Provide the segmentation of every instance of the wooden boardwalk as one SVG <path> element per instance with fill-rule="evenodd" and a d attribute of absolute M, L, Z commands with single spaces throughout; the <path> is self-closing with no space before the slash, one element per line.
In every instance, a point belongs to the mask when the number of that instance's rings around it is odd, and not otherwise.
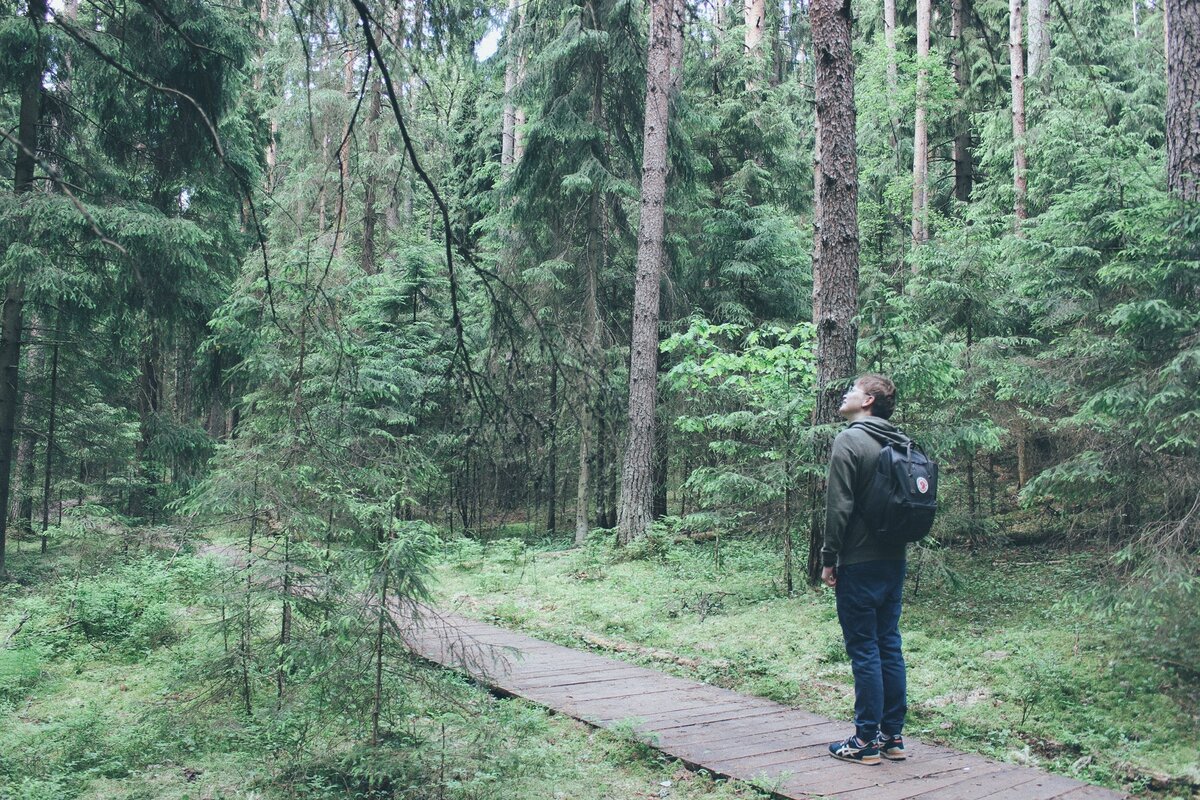
<path fill-rule="evenodd" d="M 422 657 L 441 665 L 466 671 L 499 693 L 524 699 L 600 727 L 632 726 L 649 744 L 689 765 L 722 776 L 755 782 L 782 798 L 833 798 L 849 800 L 1113 800 L 1125 795 L 1045 772 L 959 752 L 906 737 L 909 760 L 870 766 L 842 763 L 828 756 L 827 744 L 846 736 L 852 726 L 766 700 L 671 676 L 614 659 L 541 641 L 506 629 L 429 609 L 422 609 L 415 615 L 398 613 L 409 646 Z"/>

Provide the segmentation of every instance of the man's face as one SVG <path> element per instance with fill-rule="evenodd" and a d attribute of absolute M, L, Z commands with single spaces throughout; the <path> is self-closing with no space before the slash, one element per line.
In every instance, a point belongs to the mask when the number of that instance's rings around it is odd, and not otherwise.
<path fill-rule="evenodd" d="M 856 381 L 843 397 L 839 412 L 842 417 L 849 419 L 865 411 L 869 411 L 869 407 L 874 403 L 874 397 L 864 392 Z"/>

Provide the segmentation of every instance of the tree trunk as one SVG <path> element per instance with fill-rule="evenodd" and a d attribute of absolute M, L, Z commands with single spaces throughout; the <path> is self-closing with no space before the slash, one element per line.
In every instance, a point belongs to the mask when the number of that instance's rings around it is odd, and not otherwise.
<path fill-rule="evenodd" d="M 371 746 L 377 746 L 379 742 L 380 726 L 383 698 L 382 663 L 384 652 L 384 645 L 386 626 L 386 619 L 388 612 L 388 587 L 390 571 L 385 560 L 380 592 L 380 603 L 378 614 L 374 653 L 375 669 L 373 698 L 371 716 L 372 721 Z"/>
<path fill-rule="evenodd" d="M 896 25 L 896 9 L 895 0 L 884 0 L 884 21 L 885 43 L 887 51 L 887 63 L 886 72 L 887 78 L 889 115 L 891 128 L 889 139 L 898 160 L 899 158 L 898 144 L 899 140 L 900 120 L 896 110 L 896 100 L 899 92 L 897 59 L 895 33 Z"/>
<path fill-rule="evenodd" d="M 1028 0 L 1027 17 L 1028 30 L 1027 35 L 1028 51 L 1027 78 L 1038 79 L 1044 84 L 1048 75 L 1047 71 L 1051 43 L 1049 22 L 1050 16 L 1050 0 Z"/>
<path fill-rule="evenodd" d="M 621 479 L 621 494 L 618 509 L 618 541 L 627 543 L 644 535 L 651 522 L 653 485 L 652 468 L 654 446 L 660 286 L 664 253 L 664 220 L 668 149 L 667 145 L 673 26 L 682 22 L 675 0 L 651 0 L 651 23 L 648 52 L 640 210 L 630 369 L 628 432 Z"/>
<path fill-rule="evenodd" d="M 526 113 L 523 107 L 517 105 L 514 112 L 513 129 L 513 149 L 512 162 L 514 166 L 522 160 L 524 151 L 524 128 L 526 121 Z M 516 59 L 516 87 L 519 88 L 524 83 L 526 76 L 527 57 L 524 47 L 519 44 Z M 519 3 L 518 28 L 518 43 L 523 35 L 526 17 L 527 3 Z"/>
<path fill-rule="evenodd" d="M 31 383 L 44 373 L 45 351 L 44 345 L 26 349 L 24 370 L 25 384 L 21 394 L 19 414 L 21 432 L 13 472 L 13 485 L 11 492 L 13 512 L 12 518 L 17 524 L 17 532 L 21 538 L 32 537 L 32 521 L 35 484 L 37 446 L 38 438 L 33 415 L 34 410 L 35 394 L 31 389 Z M 38 316 L 35 312 L 30 317 L 28 329 L 31 337 L 37 337 L 42 327 Z"/>
<path fill-rule="evenodd" d="M 17 405 L 19 400 L 19 379 L 22 314 L 25 287 L 21 280 L 12 280 L 6 286 L 3 309 L 0 313 L 0 384 L 0 511 L 8 509 Z M 37 52 L 32 61 L 33 67 L 23 79 L 18 116 L 17 145 L 14 163 L 14 193 L 18 196 L 32 191 L 38 145 L 37 132 L 41 111 L 41 94 L 45 55 L 41 33 L 47 12 L 46 0 L 28 0 L 27 15 L 35 30 Z M 5 551 L 7 528 L 7 514 L 0 513 L 0 581 L 7 578 Z"/>
<path fill-rule="evenodd" d="M 929 56 L 930 36 L 931 0 L 917 0 L 917 39 L 916 43 L 918 63 L 914 136 L 913 182 L 911 233 L 914 247 L 928 240 L 927 220 L 928 200 L 928 145 L 927 114 L 928 70 L 925 66 Z"/>
<path fill-rule="evenodd" d="M 1009 0 L 1010 18 L 1010 34 L 1009 45 L 1012 111 L 1014 183 L 1014 210 L 1018 231 L 1027 217 L 1026 200 L 1027 189 L 1025 92 L 1024 87 L 1024 56 L 1022 44 L 1022 0 Z"/>
<path fill-rule="evenodd" d="M 1167 33 L 1167 110 L 1166 114 L 1168 187 L 1172 193 L 1181 199 L 1191 201 L 1200 200 L 1200 0 L 1166 0 Z"/>
<path fill-rule="evenodd" d="M 747 92 L 752 92 L 756 88 L 757 80 L 761 75 L 763 60 L 762 44 L 765 30 L 765 13 L 766 5 L 765 0 L 744 0 L 744 52 L 746 57 L 748 69 L 745 87 Z"/>
<path fill-rule="evenodd" d="M 55 444 L 56 411 L 59 353 L 59 345 L 57 340 L 53 346 L 50 387 L 47 437 L 43 487 L 41 536 L 40 551 L 46 554 L 48 546 L 49 502 L 53 469 L 53 460 Z"/>
<path fill-rule="evenodd" d="M 548 466 L 548 511 L 547 528 L 550 535 L 555 535 L 557 530 L 557 521 L 556 517 L 558 492 L 557 471 L 557 439 L 558 405 L 558 375 L 557 368 L 552 365 L 551 370 L 550 403 L 549 433 L 548 440 L 549 451 L 547 460 Z"/>
<path fill-rule="evenodd" d="M 209 402 L 207 429 L 215 441 L 222 441 L 226 435 L 226 415 L 224 395 L 222 351 L 218 348 L 214 348 L 210 355 Z"/>
<path fill-rule="evenodd" d="M 953 143 L 954 183 L 954 193 L 957 200 L 965 204 L 969 201 L 973 182 L 973 171 L 970 146 L 971 140 L 969 120 L 961 107 L 966 101 L 970 88 L 965 65 L 966 46 L 963 38 L 964 20 L 967 11 L 966 4 L 971 0 L 952 0 L 952 15 L 951 26 L 953 74 L 958 91 L 958 100 L 960 107 L 955 116 L 955 135 Z"/>
<path fill-rule="evenodd" d="M 363 241 L 361 257 L 361 268 L 366 275 L 375 275 L 378 271 L 376 248 L 376 232 L 378 220 L 377 199 L 379 140 L 379 122 L 381 114 L 382 94 L 381 78 L 376 77 L 371 88 L 371 100 L 367 119 L 368 133 L 367 149 L 369 166 L 366 171 L 364 195 L 363 224 Z"/>
<path fill-rule="evenodd" d="M 517 84 L 517 62 L 519 47 L 517 40 L 518 16 L 518 0 L 508 0 L 508 34 L 506 38 L 506 56 L 504 80 L 504 102 L 502 122 L 502 135 L 501 166 L 506 173 L 513 165 L 516 117 L 516 108 L 513 95 Z"/>
<path fill-rule="evenodd" d="M 819 202 L 814 231 L 813 312 L 817 335 L 817 394 L 813 422 L 818 426 L 835 422 L 844 381 L 853 375 L 856 359 L 859 246 L 857 219 L 857 172 L 851 3 L 847 0 L 814 0 L 811 7 L 812 33 L 815 61 L 815 90 L 818 145 L 815 164 Z M 815 583 L 821 570 L 819 554 L 824 535 L 824 513 L 819 507 L 824 493 L 823 481 L 811 491 L 812 517 L 810 540 L 809 577 Z M 822 461 L 827 460 L 831 437 L 822 437 L 815 456 Z"/>

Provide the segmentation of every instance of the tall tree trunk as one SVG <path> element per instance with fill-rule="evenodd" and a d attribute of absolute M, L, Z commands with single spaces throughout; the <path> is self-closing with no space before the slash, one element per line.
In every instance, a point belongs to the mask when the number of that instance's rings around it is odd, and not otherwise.
<path fill-rule="evenodd" d="M 9 281 L 6 287 L 3 309 L 0 313 L 0 404 L 0 511 L 8 509 L 17 405 L 19 401 L 19 378 L 24 282 L 18 279 Z M 17 143 L 14 165 L 14 194 L 19 196 L 32 191 L 38 144 L 37 133 L 41 112 L 42 77 L 45 67 L 45 53 L 42 36 L 42 29 L 47 12 L 46 0 L 28 0 L 27 16 L 35 30 L 35 56 L 31 61 L 32 67 L 23 79 L 18 116 Z M 0 512 L 0 581 L 7 578 L 5 551 L 7 528 L 7 514 Z"/>
<path fill-rule="evenodd" d="M 55 443 L 57 389 L 58 381 L 59 343 L 55 341 L 52 354 L 47 435 L 43 486 L 41 540 L 40 549 L 42 553 L 46 553 L 48 546 L 49 502 L 53 469 L 53 462 Z"/>
<path fill-rule="evenodd" d="M 1038 79 L 1044 84 L 1046 80 L 1050 49 L 1050 0 L 1028 0 L 1027 17 L 1028 30 L 1027 35 L 1028 46 L 1027 69 L 1027 78 Z"/>
<path fill-rule="evenodd" d="M 813 421 L 818 426 L 835 422 L 844 380 L 852 376 L 856 366 L 857 312 L 859 249 L 857 217 L 857 176 L 853 54 L 852 49 L 852 14 L 850 0 L 813 0 L 811 11 L 815 69 L 816 119 L 819 133 L 815 167 L 819 191 L 819 212 L 815 218 L 813 265 L 813 312 L 817 335 L 817 393 Z M 810 494 L 812 509 L 810 538 L 809 577 L 814 583 L 819 576 L 824 517 L 819 502 L 824 492 L 823 481 Z M 831 437 L 823 437 L 816 456 L 823 461 L 827 459 Z"/>
<path fill-rule="evenodd" d="M 744 0 L 744 52 L 747 60 L 748 70 L 745 86 L 747 92 L 753 92 L 762 74 L 763 56 L 763 49 L 762 45 L 765 29 L 765 15 L 766 5 L 765 0 Z"/>
<path fill-rule="evenodd" d="M 887 54 L 886 74 L 887 78 L 889 116 L 891 129 L 889 138 L 894 152 L 899 160 L 899 132 L 901 123 L 896 108 L 896 100 L 899 92 L 896 41 L 895 33 L 896 27 L 896 0 L 884 0 L 883 8 L 884 12 L 884 23 L 885 43 Z"/>
<path fill-rule="evenodd" d="M 930 36 L 931 0 L 916 0 L 917 20 L 917 55 L 918 63 L 914 136 L 913 182 L 911 233 L 914 247 L 928 240 L 928 141 L 927 118 L 928 72 L 926 65 L 929 56 Z"/>
<path fill-rule="evenodd" d="M 221 349 L 215 347 L 209 357 L 209 404 L 207 426 L 208 433 L 217 441 L 223 440 L 226 435 L 226 412 L 224 398 L 223 368 L 222 353 Z"/>
<path fill-rule="evenodd" d="M 631 349 L 629 399 L 629 425 L 621 478 L 621 494 L 618 509 L 618 541 L 627 543 L 644 535 L 650 524 L 653 488 L 652 465 L 654 448 L 660 287 L 664 254 L 664 223 L 668 146 L 669 98 L 672 81 L 671 57 L 674 25 L 683 24 L 675 0 L 651 0 L 651 23 L 648 52 L 640 210 Z"/>
<path fill-rule="evenodd" d="M 527 3 L 519 3 L 517 40 L 519 44 L 516 59 L 516 69 L 515 84 L 517 88 L 523 85 L 526 77 L 527 57 L 522 41 L 526 17 Z M 513 128 L 513 147 L 512 162 L 514 166 L 522 160 L 524 151 L 524 128 L 526 121 L 526 112 L 522 106 L 516 104 L 514 113 Z"/>
<path fill-rule="evenodd" d="M 374 675 L 374 686 L 371 717 L 371 746 L 377 746 L 379 742 L 380 730 L 380 723 L 383 701 L 382 661 L 384 656 L 384 646 L 387 616 L 388 612 L 388 595 L 390 570 L 385 562 L 380 591 L 380 595 L 374 651 L 375 670 Z"/>
<path fill-rule="evenodd" d="M 24 370 L 25 382 L 18 411 L 21 430 L 13 472 L 13 485 L 11 491 L 13 513 L 12 518 L 17 524 L 17 531 L 21 538 L 32 537 L 32 521 L 35 486 L 37 445 L 38 438 L 33 416 L 35 397 L 30 384 L 44 373 L 45 351 L 44 345 L 26 348 Z M 37 312 L 30 315 L 28 329 L 31 337 L 41 336 L 41 323 Z"/>
<path fill-rule="evenodd" d="M 965 105 L 970 89 L 965 65 L 966 49 L 964 38 L 964 21 L 967 11 L 967 4 L 971 0 L 952 0 L 951 37 L 953 41 L 952 58 L 953 73 L 958 92 L 959 109 L 955 115 L 955 135 L 953 143 L 954 185 L 955 198 L 962 203 L 969 202 L 973 181 L 973 171 L 970 146 L 971 140 L 969 121 L 961 106 Z"/>
<path fill-rule="evenodd" d="M 375 275 L 378 271 L 376 248 L 376 232 L 379 216 L 377 208 L 377 187 L 379 180 L 377 175 L 379 150 L 379 122 L 381 114 L 382 94 L 381 78 L 376 77 L 371 87 L 371 97 L 367 120 L 368 132 L 367 152 L 369 165 L 366 171 L 364 194 L 363 225 L 363 241 L 361 257 L 361 268 L 366 275 Z"/>
<path fill-rule="evenodd" d="M 518 16 L 518 0 L 508 0 L 508 34 L 506 38 L 506 56 L 504 80 L 504 103 L 502 121 L 501 167 L 505 172 L 512 167 L 515 141 L 516 109 L 514 94 L 517 83 L 517 63 L 519 44 L 517 40 Z"/>
<path fill-rule="evenodd" d="M 557 368 L 552 366 L 551 375 L 550 398 L 550 412 L 548 444 L 549 448 L 548 459 L 548 513 L 547 526 L 548 532 L 552 535 L 556 534 L 557 528 L 557 520 L 556 516 L 558 491 L 557 472 L 557 434 L 558 412 L 558 375 Z"/>
<path fill-rule="evenodd" d="M 1184 200 L 1200 200 L 1200 0 L 1166 0 L 1167 33 L 1167 110 L 1166 114 L 1168 187 L 1173 194 Z"/>
<path fill-rule="evenodd" d="M 1024 88 L 1024 55 L 1022 43 L 1022 0 L 1009 0 L 1010 18 L 1010 30 L 1009 45 L 1012 112 L 1014 183 L 1014 211 L 1019 231 L 1023 220 L 1027 218 L 1026 200 L 1027 186 L 1025 93 Z"/>

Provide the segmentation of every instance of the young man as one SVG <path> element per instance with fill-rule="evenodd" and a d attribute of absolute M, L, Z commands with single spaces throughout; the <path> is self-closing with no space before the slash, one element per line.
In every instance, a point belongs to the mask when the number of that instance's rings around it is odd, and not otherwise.
<path fill-rule="evenodd" d="M 882 375 L 871 374 L 860 377 L 845 395 L 838 413 L 852 424 L 840 433 L 833 442 L 828 478 L 826 527 L 822 558 L 822 581 L 835 590 L 838 616 L 854 676 L 855 690 L 855 734 L 828 747 L 832 756 L 845 761 L 873 765 L 881 764 L 881 757 L 899 761 L 906 758 L 902 733 L 906 710 L 906 674 L 898 625 L 906 567 L 904 543 L 889 544 L 876 541 L 855 512 L 856 498 L 863 498 L 870 487 L 883 443 L 890 441 L 907 442 L 907 437 L 888 421 L 895 407 L 895 385 Z"/>

